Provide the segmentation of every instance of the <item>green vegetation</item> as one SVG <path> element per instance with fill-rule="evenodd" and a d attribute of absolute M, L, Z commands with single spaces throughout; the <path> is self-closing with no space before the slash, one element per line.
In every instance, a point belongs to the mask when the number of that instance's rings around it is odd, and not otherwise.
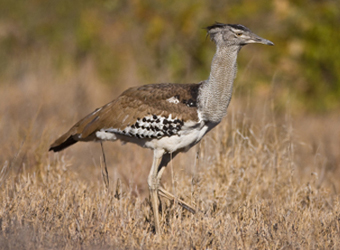
<path fill-rule="evenodd" d="M 339 7 L 337 1 L 278 0 L 180 1 L 101 0 L 97 1 L 0 0 L 0 249 L 340 249 L 340 209 L 339 200 L 340 180 L 340 125 L 339 112 L 340 84 Z M 162 182 L 167 189 L 195 207 L 198 211 L 194 216 L 176 205 L 162 199 L 162 237 L 154 235 L 153 215 L 149 205 L 147 178 L 152 159 L 152 152 L 130 144 L 104 143 L 111 187 L 107 191 L 102 180 L 100 145 L 95 143 L 79 143 L 58 154 L 48 153 L 50 143 L 86 114 L 110 101 L 128 87 L 156 82 L 197 82 L 207 78 L 215 48 L 207 38 L 203 28 L 215 21 L 244 24 L 257 34 L 274 42 L 275 46 L 248 45 L 239 54 L 239 70 L 235 84 L 235 91 L 226 118 L 197 145 L 186 154 L 179 154 L 165 172 Z"/>
<path fill-rule="evenodd" d="M 184 82 L 205 79 L 208 75 L 211 57 L 214 53 L 212 47 L 204 43 L 205 32 L 200 29 L 216 21 L 243 24 L 277 44 L 274 49 L 249 48 L 249 50 L 259 50 L 248 69 L 255 79 L 252 83 L 241 81 L 237 93 L 241 95 L 250 91 L 254 93 L 272 93 L 278 107 L 282 107 L 288 97 L 299 110 L 322 111 L 338 108 L 340 95 L 340 48 L 338 44 L 340 34 L 336 29 L 340 21 L 340 11 L 336 1 L 283 0 L 270 2 L 264 0 L 256 1 L 247 0 L 241 1 L 170 1 L 120 1 L 116 0 L 106 1 L 7 1 L 2 0 L 0 14 L 0 71 L 2 76 L 15 61 L 49 54 L 53 59 L 55 65 L 62 73 L 70 68 L 77 68 L 86 61 L 92 60 L 103 83 L 119 85 L 125 79 L 126 69 L 133 69 L 133 73 L 138 81 L 135 85 L 158 81 L 167 81 Z M 239 65 L 241 74 L 245 69 L 249 59 L 241 55 Z"/>

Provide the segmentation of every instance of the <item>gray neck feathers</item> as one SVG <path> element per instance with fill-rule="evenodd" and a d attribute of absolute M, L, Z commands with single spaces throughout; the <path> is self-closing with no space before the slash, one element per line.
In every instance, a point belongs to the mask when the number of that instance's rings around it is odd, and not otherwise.
<path fill-rule="evenodd" d="M 234 78 L 236 77 L 237 67 L 236 61 L 238 53 L 241 47 L 239 46 L 224 46 L 222 47 L 218 47 L 215 55 L 212 61 L 211 72 L 208 80 L 203 83 L 200 89 L 199 98 L 199 111 L 202 119 L 208 121 L 215 123 L 219 123 L 226 114 L 227 112 L 227 108 L 230 102 L 232 94 L 233 84 Z"/>

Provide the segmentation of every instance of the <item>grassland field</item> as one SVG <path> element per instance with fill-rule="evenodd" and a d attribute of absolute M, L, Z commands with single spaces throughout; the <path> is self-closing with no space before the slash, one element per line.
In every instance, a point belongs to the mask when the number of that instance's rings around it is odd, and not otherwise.
<path fill-rule="evenodd" d="M 48 152 L 49 144 L 83 116 L 116 97 L 126 87 L 141 84 L 132 77 L 134 71 L 127 71 L 124 84 L 113 86 L 103 84 L 97 74 L 92 61 L 85 61 L 81 67 L 60 73 L 54 69 L 50 59 L 46 56 L 42 59 L 32 61 L 34 65 L 15 77 L 4 77 L 0 86 L 0 169 L 0 249 L 340 249 L 340 206 L 339 201 L 340 179 L 340 118 L 337 112 L 314 114 L 296 112 L 288 100 L 283 111 L 277 112 L 271 96 L 250 95 L 246 97 L 238 95 L 238 79 L 247 82 L 252 76 L 242 72 L 236 80 L 235 96 L 232 100 L 227 117 L 196 146 L 186 154 L 181 154 L 168 166 L 162 182 L 167 189 L 197 208 L 198 212 L 194 215 L 183 209 L 177 204 L 162 200 L 161 213 L 162 236 L 155 235 L 152 211 L 149 205 L 147 179 L 152 159 L 152 152 L 130 144 L 104 143 L 110 180 L 109 190 L 105 188 L 102 176 L 103 159 L 99 143 L 79 143 L 58 154 Z M 13 65 L 12 72 L 20 69 L 19 65 Z"/>

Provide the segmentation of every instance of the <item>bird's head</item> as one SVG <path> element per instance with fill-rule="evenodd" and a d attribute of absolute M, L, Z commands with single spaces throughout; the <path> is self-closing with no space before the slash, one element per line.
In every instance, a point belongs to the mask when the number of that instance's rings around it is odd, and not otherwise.
<path fill-rule="evenodd" d="M 268 45 L 275 45 L 270 41 L 260 37 L 252 32 L 246 27 L 242 25 L 238 24 L 225 24 L 216 22 L 216 23 L 212 25 L 207 27 L 207 32 L 211 39 L 211 40 L 215 42 L 217 46 L 243 46 L 247 44 L 254 43 L 260 43 Z"/>

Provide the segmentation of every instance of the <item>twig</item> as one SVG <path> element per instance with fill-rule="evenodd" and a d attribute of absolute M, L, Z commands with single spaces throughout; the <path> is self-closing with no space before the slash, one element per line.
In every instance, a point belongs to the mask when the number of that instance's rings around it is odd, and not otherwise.
<path fill-rule="evenodd" d="M 101 142 L 100 142 L 103 155 L 104 169 L 103 168 L 102 163 L 101 165 L 101 169 L 104 182 L 107 189 L 108 191 L 109 187 L 109 179 L 106 160 L 104 149 L 103 147 L 103 143 Z"/>

